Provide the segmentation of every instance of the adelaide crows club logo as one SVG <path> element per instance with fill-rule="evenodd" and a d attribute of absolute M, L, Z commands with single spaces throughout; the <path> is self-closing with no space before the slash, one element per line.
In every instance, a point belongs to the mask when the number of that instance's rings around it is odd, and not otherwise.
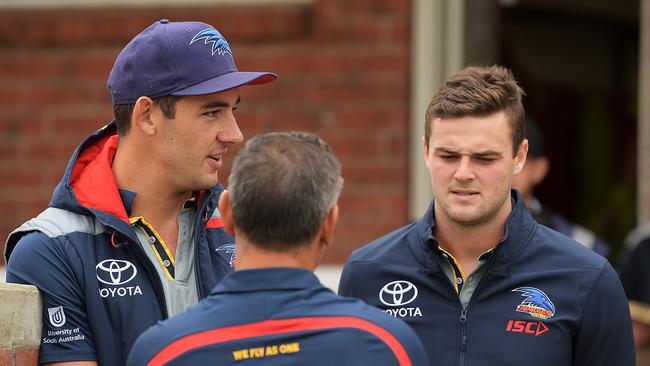
<path fill-rule="evenodd" d="M 214 250 L 217 252 L 223 251 L 226 254 L 230 254 L 230 258 L 229 263 L 230 267 L 235 267 L 236 251 L 236 246 L 233 242 L 233 244 L 226 244 L 221 246 Z"/>
<path fill-rule="evenodd" d="M 555 306 L 544 292 L 534 287 L 518 287 L 520 288 L 513 289 L 512 292 L 521 292 L 521 296 L 526 298 L 517 306 L 516 311 L 526 313 L 535 318 L 542 319 L 547 319 L 551 317 L 555 314 Z"/>
<path fill-rule="evenodd" d="M 208 28 L 201 31 L 195 35 L 192 39 L 189 44 L 191 45 L 195 42 L 200 40 L 204 40 L 204 44 L 209 45 L 207 44 L 212 43 L 212 48 L 211 52 L 213 57 L 217 52 L 220 56 L 228 53 L 232 55 L 229 45 L 225 39 L 216 29 L 212 28 Z"/>

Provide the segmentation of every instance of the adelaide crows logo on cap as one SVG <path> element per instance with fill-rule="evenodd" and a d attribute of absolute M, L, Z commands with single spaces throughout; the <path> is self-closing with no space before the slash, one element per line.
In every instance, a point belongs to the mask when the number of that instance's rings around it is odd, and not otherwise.
<path fill-rule="evenodd" d="M 516 311 L 530 314 L 532 317 L 542 319 L 547 319 L 551 317 L 555 314 L 555 306 L 544 292 L 536 288 L 530 287 L 518 287 L 520 288 L 513 289 L 512 292 L 522 292 L 521 296 L 525 297 L 521 304 L 517 306 Z"/>
<path fill-rule="evenodd" d="M 200 40 L 204 40 L 204 44 L 209 45 L 207 44 L 212 43 L 212 50 L 211 50 L 213 57 L 215 53 L 222 55 L 227 53 L 232 55 L 229 45 L 225 39 L 216 29 L 212 28 L 208 28 L 201 31 L 195 35 L 192 39 L 189 44 L 191 45 L 195 42 Z"/>

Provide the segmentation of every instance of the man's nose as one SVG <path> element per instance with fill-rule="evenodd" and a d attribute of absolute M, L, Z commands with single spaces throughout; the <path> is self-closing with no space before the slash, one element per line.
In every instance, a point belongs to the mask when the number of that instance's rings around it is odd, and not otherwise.
<path fill-rule="evenodd" d="M 233 113 L 230 110 L 227 120 L 224 125 L 224 129 L 217 134 L 217 138 L 220 142 L 227 143 L 236 144 L 242 142 L 244 138 Z"/>
<path fill-rule="evenodd" d="M 471 166 L 471 159 L 467 156 L 462 156 L 459 161 L 458 166 L 454 174 L 454 178 L 460 181 L 466 181 L 474 179 L 474 173 Z"/>

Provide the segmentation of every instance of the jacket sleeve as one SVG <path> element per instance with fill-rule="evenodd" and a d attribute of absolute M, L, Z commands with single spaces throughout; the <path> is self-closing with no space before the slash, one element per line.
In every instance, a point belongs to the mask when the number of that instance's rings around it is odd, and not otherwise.
<path fill-rule="evenodd" d="M 584 300 L 583 314 L 580 327 L 577 332 L 574 344 L 574 366 L 606 366 L 610 365 L 625 366 L 635 366 L 635 353 L 632 332 L 630 314 L 626 297 L 619 279 L 611 265 L 607 262 L 601 271 L 591 291 Z"/>
<path fill-rule="evenodd" d="M 167 337 L 156 335 L 161 325 L 154 325 L 138 337 L 130 351 L 126 362 L 126 366 L 139 366 L 148 364 L 156 354 L 160 347 L 159 343 L 161 343 Z M 158 337 L 161 341 L 158 341 L 157 341 Z"/>
<path fill-rule="evenodd" d="M 353 289 L 354 288 L 353 281 L 354 276 L 352 275 L 353 270 L 352 261 L 348 260 L 343 269 L 340 279 L 338 289 L 338 294 L 342 296 L 355 297 Z"/>
<path fill-rule="evenodd" d="M 81 262 L 75 252 L 65 243 L 60 243 L 39 232 L 31 232 L 22 237 L 18 242 L 8 261 L 6 282 L 33 285 L 39 289 L 43 299 L 42 318 L 42 332 L 40 354 L 40 363 L 92 360 L 96 360 L 95 348 L 86 313 Z"/>

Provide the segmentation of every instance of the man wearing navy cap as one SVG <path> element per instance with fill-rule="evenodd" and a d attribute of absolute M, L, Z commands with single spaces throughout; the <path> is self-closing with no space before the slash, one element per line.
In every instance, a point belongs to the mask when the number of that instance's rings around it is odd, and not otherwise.
<path fill-rule="evenodd" d="M 233 114 L 240 102 L 238 86 L 267 83 L 276 79 L 276 74 L 261 72 L 241 72 L 236 69 L 229 43 L 213 26 L 198 22 L 173 22 L 163 19 L 153 24 L 129 42 L 118 56 L 108 79 L 108 85 L 113 101 L 115 120 L 90 136 L 76 149 L 47 209 L 14 231 L 6 241 L 7 281 L 36 285 L 43 295 L 43 323 L 40 364 L 123 365 L 134 340 L 148 327 L 186 309 L 208 295 L 209 291 L 231 270 L 235 240 L 223 231 L 217 203 L 223 188 L 218 181 L 218 172 L 228 148 L 244 139 Z"/>
<path fill-rule="evenodd" d="M 250 140 L 235 160 L 229 182 L 229 190 L 221 195 L 219 205 L 226 231 L 235 234 L 237 245 L 236 271 L 230 274 L 212 291 L 211 295 L 187 311 L 149 329 L 136 341 L 126 365 L 233 365 L 241 363 L 258 365 L 427 365 L 426 354 L 415 333 L 405 324 L 358 300 L 338 297 L 330 290 L 322 286 L 312 272 L 331 243 L 338 216 L 337 200 L 343 184 L 340 164 L 327 144 L 315 135 L 303 132 L 277 132 L 257 136 Z"/>

